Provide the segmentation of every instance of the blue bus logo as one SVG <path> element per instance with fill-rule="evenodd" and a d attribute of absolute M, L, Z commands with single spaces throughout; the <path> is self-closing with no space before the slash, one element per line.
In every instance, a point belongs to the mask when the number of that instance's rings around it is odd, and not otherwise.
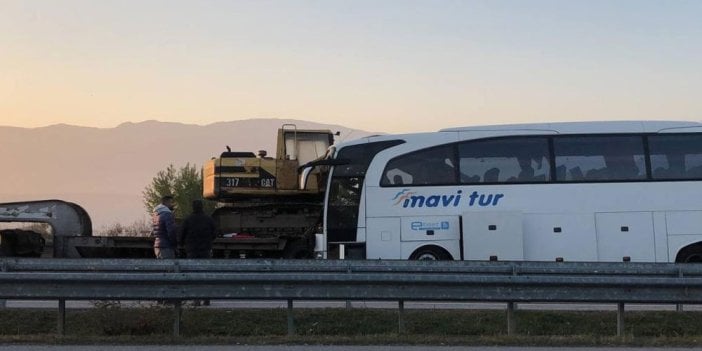
<path fill-rule="evenodd" d="M 400 204 L 404 208 L 421 208 L 426 207 L 431 208 L 444 207 L 442 208 L 457 207 L 461 204 L 463 190 L 459 190 L 454 194 L 447 195 L 445 194 L 433 194 L 428 196 L 418 195 L 409 189 L 404 189 L 397 193 L 393 199 L 395 206 Z M 504 197 L 504 194 L 481 194 L 474 190 L 468 197 L 468 207 L 478 206 L 483 207 L 490 207 L 497 206 L 500 199 Z"/>

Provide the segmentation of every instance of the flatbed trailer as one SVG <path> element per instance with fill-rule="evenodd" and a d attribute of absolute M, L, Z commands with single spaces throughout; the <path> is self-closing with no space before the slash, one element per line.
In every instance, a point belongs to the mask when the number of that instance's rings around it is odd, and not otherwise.
<path fill-rule="evenodd" d="M 126 236 L 65 236 L 54 238 L 53 249 L 46 249 L 54 254 L 45 256 L 60 258 L 154 258 L 153 243 L 154 239 L 150 237 Z M 256 254 L 264 257 L 274 255 L 283 250 L 285 243 L 275 238 L 217 238 L 213 243 L 213 258 L 245 258 Z M 179 257 L 185 257 L 184 251 L 180 248 Z"/>
<path fill-rule="evenodd" d="M 155 238 L 148 236 L 92 236 L 92 223 L 88 214 L 83 208 L 76 204 L 59 200 L 43 200 L 26 202 L 0 203 L 0 222 L 13 223 L 42 223 L 51 226 L 51 236 L 28 229 L 10 229 L 0 230 L 0 256 L 48 257 L 63 258 L 154 258 L 153 242 Z M 279 237 L 254 237 L 246 235 L 236 235 L 229 237 L 219 237 L 213 241 L 213 258 L 277 257 L 286 255 L 287 239 Z M 180 247 L 178 256 L 185 257 L 185 251 Z"/>

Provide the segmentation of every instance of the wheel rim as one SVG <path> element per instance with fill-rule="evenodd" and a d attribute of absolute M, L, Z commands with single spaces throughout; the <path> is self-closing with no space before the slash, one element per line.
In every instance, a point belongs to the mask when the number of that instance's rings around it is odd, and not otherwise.
<path fill-rule="evenodd" d="M 429 260 L 436 261 L 439 259 L 432 253 L 420 253 L 422 254 L 418 255 L 417 260 Z"/>

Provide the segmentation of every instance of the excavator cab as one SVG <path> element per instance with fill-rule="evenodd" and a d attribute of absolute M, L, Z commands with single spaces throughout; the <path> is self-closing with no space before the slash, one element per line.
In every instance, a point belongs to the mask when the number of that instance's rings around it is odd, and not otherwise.
<path fill-rule="evenodd" d="M 329 146 L 333 144 L 334 134 L 329 130 L 306 130 L 298 129 L 294 124 L 285 124 L 278 130 L 277 147 L 277 153 L 275 157 L 269 157 L 265 151 L 259 151 L 257 155 L 252 152 L 237 152 L 227 151 L 221 154 L 219 158 L 213 158 L 206 163 L 203 169 L 203 194 L 204 198 L 221 202 L 233 202 L 239 200 L 283 196 L 298 196 L 320 195 L 323 190 L 322 181 L 319 172 L 311 175 L 306 189 L 300 191 L 298 183 L 298 170 L 300 166 L 324 156 Z"/>

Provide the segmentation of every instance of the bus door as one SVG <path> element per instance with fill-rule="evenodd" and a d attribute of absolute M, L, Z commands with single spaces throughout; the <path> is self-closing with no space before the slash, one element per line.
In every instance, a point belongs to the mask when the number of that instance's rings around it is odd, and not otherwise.
<path fill-rule="evenodd" d="M 417 250 L 423 247 L 430 245 L 438 246 L 445 249 L 451 256 L 452 258 L 457 260 L 461 258 L 460 247 L 460 216 L 409 216 L 401 218 L 401 243 L 402 259 L 408 259 Z"/>
<path fill-rule="evenodd" d="M 502 211 L 496 212 L 476 212 L 462 213 L 462 242 L 463 256 L 465 260 L 488 260 L 492 256 L 496 256 L 498 260 L 524 260 L 523 227 L 523 216 L 521 212 Z"/>

